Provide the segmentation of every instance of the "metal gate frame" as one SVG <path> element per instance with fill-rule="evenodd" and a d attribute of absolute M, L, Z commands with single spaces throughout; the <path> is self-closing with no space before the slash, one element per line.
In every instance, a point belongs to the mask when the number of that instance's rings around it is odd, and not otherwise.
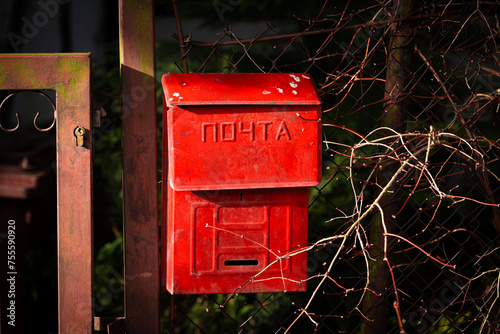
<path fill-rule="evenodd" d="M 92 168 L 93 148 L 91 56 L 89 52 L 80 54 L 0 54 L 0 90 L 39 90 L 50 89 L 56 91 L 56 109 L 57 191 L 58 296 L 59 333 L 83 334 L 93 332 L 93 235 Z M 75 131 L 78 127 L 85 128 L 83 145 L 78 147 Z"/>
<path fill-rule="evenodd" d="M 57 199 L 58 231 L 58 275 L 59 333 L 93 333 L 94 329 L 117 333 L 146 333 L 160 333 L 159 284 L 159 239 L 156 117 L 154 19 L 154 0 L 119 0 L 120 36 L 120 53 L 122 88 L 122 120 L 123 181 L 125 317 L 107 318 L 93 318 L 93 215 L 92 182 L 93 140 L 91 53 L 77 54 L 0 54 L 0 90 L 36 90 L 51 89 L 56 91 Z M 75 132 L 78 127 L 85 128 L 84 146 L 78 146 Z"/>

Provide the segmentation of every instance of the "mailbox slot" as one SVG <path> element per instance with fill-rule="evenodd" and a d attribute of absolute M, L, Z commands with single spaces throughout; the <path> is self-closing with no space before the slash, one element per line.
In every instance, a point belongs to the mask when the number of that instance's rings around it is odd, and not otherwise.
<path fill-rule="evenodd" d="M 224 262 L 224 266 L 254 266 L 259 265 L 259 261 L 257 260 L 252 260 L 248 259 L 250 260 L 225 260 Z"/>

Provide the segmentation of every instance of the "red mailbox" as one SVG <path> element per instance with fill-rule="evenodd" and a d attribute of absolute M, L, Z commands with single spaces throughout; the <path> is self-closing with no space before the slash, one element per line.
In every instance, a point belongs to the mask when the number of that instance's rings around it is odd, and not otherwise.
<path fill-rule="evenodd" d="M 305 291 L 307 276 L 307 253 L 296 252 L 307 245 L 308 186 L 318 185 L 321 178 L 321 161 L 320 102 L 310 76 L 305 74 L 165 74 L 162 80 L 164 90 L 163 181 L 163 195 L 162 234 L 162 286 L 172 294 L 245 293 L 287 291 Z"/>

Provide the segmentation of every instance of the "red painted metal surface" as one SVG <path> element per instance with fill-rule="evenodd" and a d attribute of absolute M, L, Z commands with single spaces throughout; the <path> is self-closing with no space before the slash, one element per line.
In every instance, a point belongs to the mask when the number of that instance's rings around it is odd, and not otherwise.
<path fill-rule="evenodd" d="M 290 74 L 274 73 L 270 74 L 254 73 L 233 73 L 229 74 L 217 73 L 170 73 L 163 76 L 162 81 L 165 92 L 166 102 L 170 105 L 253 105 L 257 104 L 318 105 L 319 101 L 314 84 L 310 76 L 306 74 Z"/>
<path fill-rule="evenodd" d="M 162 239 L 164 243 L 162 259 L 162 287 L 173 294 L 247 293 L 284 291 L 305 291 L 307 275 L 307 253 L 298 251 L 307 245 L 308 186 L 317 185 L 321 177 L 320 103 L 313 84 L 307 75 L 297 74 L 166 74 L 162 80 L 164 89 L 163 186 L 163 202 Z"/>
<path fill-rule="evenodd" d="M 169 188 L 169 198 L 167 230 L 165 234 L 167 247 L 164 268 L 164 287 L 173 294 L 249 293 L 279 291 L 305 291 L 307 274 L 307 253 L 302 253 L 289 257 L 289 252 L 307 244 L 308 188 L 255 189 L 216 191 L 176 191 Z M 280 262 L 279 257 L 285 257 Z"/>
<path fill-rule="evenodd" d="M 0 89 L 19 90 L 35 90 L 52 89 L 57 92 L 57 116 L 56 129 L 57 151 L 57 211 L 58 237 L 59 333 L 84 334 L 93 332 L 93 235 L 92 194 L 92 124 L 91 112 L 92 104 L 91 59 L 90 54 L 2 54 L 0 58 Z M 86 130 L 84 145 L 77 147 L 74 129 L 79 126 Z"/>
<path fill-rule="evenodd" d="M 155 78 L 154 9 L 153 0 L 119 0 L 120 24 L 120 50 L 122 89 L 122 111 L 123 185 L 124 253 L 125 313 L 126 333 L 131 334 L 156 334 L 160 332 L 160 318 L 159 299 L 160 295 L 159 254 L 158 184 L 157 161 L 156 82 Z"/>
<path fill-rule="evenodd" d="M 167 74 L 162 79 L 168 109 L 165 120 L 168 127 L 169 181 L 174 190 L 198 190 L 287 187 L 300 187 L 317 185 L 321 178 L 321 161 L 320 104 L 314 85 L 309 77 L 303 74 Z"/>

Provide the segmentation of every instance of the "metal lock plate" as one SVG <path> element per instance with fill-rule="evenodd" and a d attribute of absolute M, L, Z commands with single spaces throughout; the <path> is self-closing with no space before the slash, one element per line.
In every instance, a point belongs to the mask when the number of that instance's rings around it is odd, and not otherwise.
<path fill-rule="evenodd" d="M 76 137 L 76 144 L 78 147 L 82 147 L 84 144 L 84 140 L 85 132 L 86 132 L 85 128 L 79 126 L 75 128 L 74 133 Z"/>

